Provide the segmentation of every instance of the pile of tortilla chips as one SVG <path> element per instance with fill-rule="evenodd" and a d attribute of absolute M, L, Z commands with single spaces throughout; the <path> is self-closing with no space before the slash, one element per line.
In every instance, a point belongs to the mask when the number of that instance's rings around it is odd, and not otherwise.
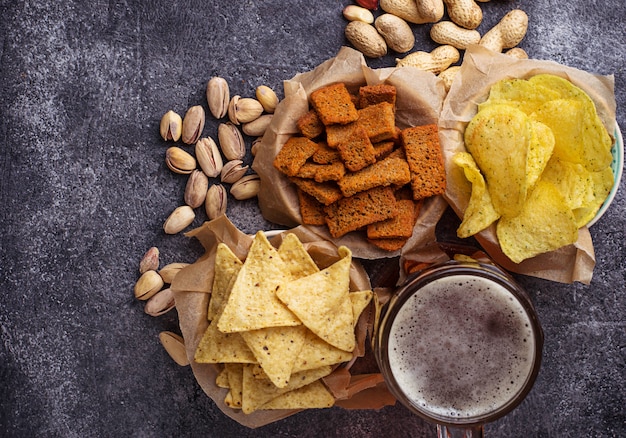
<path fill-rule="evenodd" d="M 496 233 L 503 252 L 515 263 L 562 247 L 577 241 L 579 229 L 592 219 L 608 195 L 614 183 L 614 176 L 610 167 L 612 159 L 611 149 L 613 142 L 597 113 L 594 103 L 586 93 L 566 79 L 550 74 L 540 74 L 527 79 L 504 79 L 491 86 L 488 100 L 478 106 L 478 112 L 468 124 L 464 136 L 467 152 L 459 152 L 453 158 L 454 163 L 463 169 L 466 178 L 472 185 L 471 197 L 458 232 L 459 237 L 469 237 L 496 223 Z"/>
<path fill-rule="evenodd" d="M 361 313 L 369 303 L 373 294 L 370 290 L 355 292 L 349 292 L 351 253 L 345 246 L 338 249 L 341 259 L 322 270 L 318 267 L 295 234 L 287 234 L 277 250 L 272 246 L 263 232 L 257 232 L 246 258 L 242 261 L 223 243 L 218 244 L 216 256 L 212 291 L 208 309 L 209 324 L 195 352 L 195 362 L 224 364 L 223 371 L 218 375 L 216 385 L 229 389 L 224 404 L 248 414 L 258 410 L 320 408 L 331 407 L 335 400 L 321 379 L 333 372 L 333 366 L 351 360 L 356 344 L 354 327 Z"/>

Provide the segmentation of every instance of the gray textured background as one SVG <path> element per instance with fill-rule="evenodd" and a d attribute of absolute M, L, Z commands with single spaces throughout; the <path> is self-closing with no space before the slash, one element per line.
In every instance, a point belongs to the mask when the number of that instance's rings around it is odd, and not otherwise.
<path fill-rule="evenodd" d="M 162 222 L 181 201 L 186 178 L 170 173 L 162 161 L 166 145 L 160 140 L 158 124 L 162 114 L 171 108 L 182 114 L 189 105 L 205 104 L 205 82 L 215 74 L 227 79 L 234 95 L 252 96 L 256 85 L 267 84 L 282 94 L 281 82 L 332 57 L 344 43 L 342 9 L 349 1 L 149 1 L 59 1 L 52 2 L 6 1 L 0 2 L 0 98 L 2 102 L 0 172 L 0 435 L 65 437 L 256 436 L 433 437 L 434 429 L 398 405 L 377 412 L 334 409 L 302 413 L 255 431 L 243 428 L 219 412 L 194 381 L 190 369 L 176 366 L 161 348 L 156 335 L 163 330 L 177 330 L 175 311 L 157 319 L 147 316 L 132 294 L 139 259 L 150 246 L 159 246 L 163 263 L 194 260 L 202 251 L 195 240 L 162 234 Z M 543 322 L 546 338 L 544 364 L 535 388 L 525 402 L 509 416 L 486 427 L 488 437 L 626 436 L 626 323 L 625 186 L 623 181 L 613 206 L 591 230 L 598 260 L 592 285 L 564 285 L 520 276 L 519 281 L 530 291 Z M 479 30 L 485 31 L 510 9 L 521 6 L 530 16 L 529 32 L 521 45 L 533 58 L 548 59 L 589 71 L 615 75 L 619 125 L 625 128 L 626 74 L 624 65 L 626 4 L 623 0 L 558 2 L 549 0 L 517 1 L 494 0 L 482 5 L 486 16 Z M 255 201 L 231 202 L 228 214 L 246 233 L 274 226 L 261 219 Z M 433 49 L 426 26 L 414 26 L 418 50 Z M 393 65 L 394 55 L 369 62 L 372 67 Z M 216 123 L 209 119 L 204 134 L 216 135 Z M 193 225 L 205 220 L 201 210 Z"/>

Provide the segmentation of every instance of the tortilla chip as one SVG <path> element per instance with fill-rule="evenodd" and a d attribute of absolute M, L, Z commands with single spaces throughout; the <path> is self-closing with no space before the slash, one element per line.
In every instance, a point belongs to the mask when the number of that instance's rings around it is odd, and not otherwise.
<path fill-rule="evenodd" d="M 243 364 L 238 363 L 236 364 L 225 364 L 225 370 L 228 376 L 229 387 L 230 389 L 224 401 L 227 406 L 236 409 L 241 409 L 242 402 L 243 380 Z"/>
<path fill-rule="evenodd" d="M 353 325 L 356 326 L 360 316 L 364 309 L 368 306 L 371 301 L 374 293 L 370 290 L 366 290 L 364 291 L 358 291 L 350 293 L 349 296 L 352 306 L 353 320 L 354 318 Z"/>
<path fill-rule="evenodd" d="M 226 369 L 226 367 L 224 367 L 217 376 L 216 379 L 216 386 L 220 387 L 221 388 L 230 388 L 230 386 L 228 378 L 228 373 Z"/>
<path fill-rule="evenodd" d="M 336 348 L 323 340 L 311 331 L 307 330 L 304 344 L 294 364 L 292 371 L 293 373 L 318 368 L 327 365 L 333 365 L 339 363 L 346 362 L 352 359 L 352 353 Z"/>
<path fill-rule="evenodd" d="M 349 296 L 349 274 L 351 262 L 351 251 L 343 246 L 338 249 L 341 259 L 325 269 L 305 277 L 289 282 L 277 289 L 276 294 L 281 301 L 312 331 L 331 345 L 346 351 L 352 351 L 355 346 L 355 339 L 353 323 L 352 307 Z"/>
<path fill-rule="evenodd" d="M 226 305 L 218 323 L 219 330 L 226 333 L 254 330 L 268 327 L 300 325 L 300 321 L 276 296 L 275 291 L 283 287 L 290 278 L 290 273 L 286 263 L 282 260 L 277 251 L 269 242 L 263 232 L 259 231 L 255 236 L 247 257 L 234 283 Z"/>
<path fill-rule="evenodd" d="M 304 325 L 292 327 L 272 327 L 246 332 L 240 332 L 242 337 L 254 355 L 256 359 L 269 379 L 279 388 L 285 387 L 289 382 L 293 366 L 304 344 L 306 329 Z"/>
<path fill-rule="evenodd" d="M 322 382 L 318 380 L 310 384 L 300 388 L 290 391 L 275 398 L 261 407 L 261 409 L 302 409 L 325 408 L 333 406 L 335 399 Z"/>
<path fill-rule="evenodd" d="M 220 242 L 217 246 L 214 269 L 214 276 L 210 301 L 209 304 L 207 319 L 212 320 L 220 316 L 227 301 L 233 283 L 243 264 L 226 244 Z"/>
<path fill-rule="evenodd" d="M 329 374 L 332 370 L 330 366 L 323 367 L 293 374 L 288 385 L 283 388 L 278 388 L 268 379 L 256 379 L 252 374 L 252 365 L 244 365 L 243 370 L 243 382 L 242 409 L 244 413 L 248 414 L 253 412 L 280 395 L 309 384 Z"/>
<path fill-rule="evenodd" d="M 292 279 L 297 279 L 314 273 L 319 271 L 319 269 L 297 236 L 293 233 L 289 233 L 284 238 L 278 249 L 279 254 L 285 263 L 286 263 Z"/>
<path fill-rule="evenodd" d="M 240 333 L 224 333 L 218 330 L 217 325 L 217 320 L 212 320 L 199 343 L 195 353 L 194 360 L 199 363 L 256 363 L 256 358 L 243 339 Z"/>

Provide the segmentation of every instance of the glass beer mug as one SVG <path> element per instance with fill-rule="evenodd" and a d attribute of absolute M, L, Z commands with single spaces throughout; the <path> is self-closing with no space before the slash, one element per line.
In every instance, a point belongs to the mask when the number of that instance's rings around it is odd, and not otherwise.
<path fill-rule="evenodd" d="M 437 425 L 438 434 L 442 437 L 470 437 L 483 436 L 483 425 L 503 416 L 515 408 L 531 390 L 540 367 L 543 344 L 543 333 L 538 317 L 528 296 L 512 277 L 491 263 L 478 261 L 463 256 L 458 259 L 431 266 L 411 275 L 382 308 L 374 342 L 374 351 L 381 371 L 392 394 L 412 412 Z"/>

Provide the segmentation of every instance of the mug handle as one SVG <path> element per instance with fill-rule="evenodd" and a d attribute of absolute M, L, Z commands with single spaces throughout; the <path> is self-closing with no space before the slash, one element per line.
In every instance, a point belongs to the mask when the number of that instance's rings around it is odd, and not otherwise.
<path fill-rule="evenodd" d="M 458 428 L 437 424 L 437 438 L 484 438 L 484 429 L 482 425 L 475 426 L 464 428 Z"/>

